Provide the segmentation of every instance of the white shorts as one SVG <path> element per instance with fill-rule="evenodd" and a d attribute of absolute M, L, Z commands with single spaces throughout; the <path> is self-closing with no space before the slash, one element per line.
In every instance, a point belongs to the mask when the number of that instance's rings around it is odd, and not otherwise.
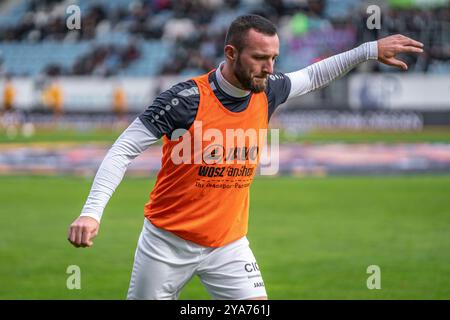
<path fill-rule="evenodd" d="M 156 227 L 146 219 L 137 246 L 127 299 L 178 299 L 181 290 L 194 275 L 198 275 L 201 281 L 211 296 L 215 299 L 229 300 L 246 299 L 267 296 L 262 277 L 246 236 L 223 247 L 215 248 L 205 247 L 183 239 L 172 233 Z"/>

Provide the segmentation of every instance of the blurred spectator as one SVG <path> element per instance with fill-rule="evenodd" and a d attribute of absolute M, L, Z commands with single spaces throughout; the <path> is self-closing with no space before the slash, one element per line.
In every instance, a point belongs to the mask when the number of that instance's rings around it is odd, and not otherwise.
<path fill-rule="evenodd" d="M 92 74 L 102 76 L 107 76 L 116 75 L 120 69 L 126 68 L 134 61 L 140 57 L 140 52 L 137 46 L 134 42 L 130 42 L 127 46 L 123 47 L 115 45 L 100 45 L 95 47 L 85 55 L 81 56 L 75 63 L 73 68 L 72 73 L 76 75 L 85 75 Z"/>
<path fill-rule="evenodd" d="M 56 118 L 58 118 L 62 115 L 63 111 L 63 93 L 61 87 L 55 79 L 44 89 L 42 97 L 44 106 L 48 107 L 52 111 Z"/>
<path fill-rule="evenodd" d="M 112 97 L 113 95 L 113 110 L 115 115 L 116 115 L 118 124 L 126 124 L 127 122 L 126 115 L 127 109 L 126 94 L 123 88 L 120 84 L 118 84 L 114 87 Z"/>
<path fill-rule="evenodd" d="M 12 82 L 10 76 L 6 76 L 5 83 L 3 91 L 3 108 L 5 112 L 9 112 L 13 110 L 14 108 L 14 102 L 16 95 L 16 91 Z"/>

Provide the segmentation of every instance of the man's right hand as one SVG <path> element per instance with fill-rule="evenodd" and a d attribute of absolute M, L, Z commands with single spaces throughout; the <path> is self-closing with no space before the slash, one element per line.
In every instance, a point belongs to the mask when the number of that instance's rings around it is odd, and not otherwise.
<path fill-rule="evenodd" d="M 68 234 L 68 239 L 71 244 L 76 247 L 91 247 L 93 244 L 92 240 L 95 238 L 98 233 L 99 229 L 99 222 L 91 217 L 85 216 L 81 216 L 76 219 L 70 226 Z"/>

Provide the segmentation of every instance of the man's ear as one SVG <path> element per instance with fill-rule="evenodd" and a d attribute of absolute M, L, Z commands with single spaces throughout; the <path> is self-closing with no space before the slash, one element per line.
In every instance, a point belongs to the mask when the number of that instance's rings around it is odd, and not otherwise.
<path fill-rule="evenodd" d="M 224 53 L 226 58 L 232 61 L 235 61 L 237 58 L 237 50 L 234 46 L 230 45 L 226 45 L 224 49 Z"/>

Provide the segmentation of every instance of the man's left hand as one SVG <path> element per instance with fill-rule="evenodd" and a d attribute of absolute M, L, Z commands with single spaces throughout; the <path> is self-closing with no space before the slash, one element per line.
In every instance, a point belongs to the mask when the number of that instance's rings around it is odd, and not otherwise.
<path fill-rule="evenodd" d="M 405 70 L 409 69 L 406 63 L 396 58 L 396 55 L 400 53 L 423 53 L 423 49 L 424 45 L 420 42 L 414 40 L 400 34 L 384 37 L 378 41 L 378 60 L 383 63 L 391 66 L 395 66 Z"/>

